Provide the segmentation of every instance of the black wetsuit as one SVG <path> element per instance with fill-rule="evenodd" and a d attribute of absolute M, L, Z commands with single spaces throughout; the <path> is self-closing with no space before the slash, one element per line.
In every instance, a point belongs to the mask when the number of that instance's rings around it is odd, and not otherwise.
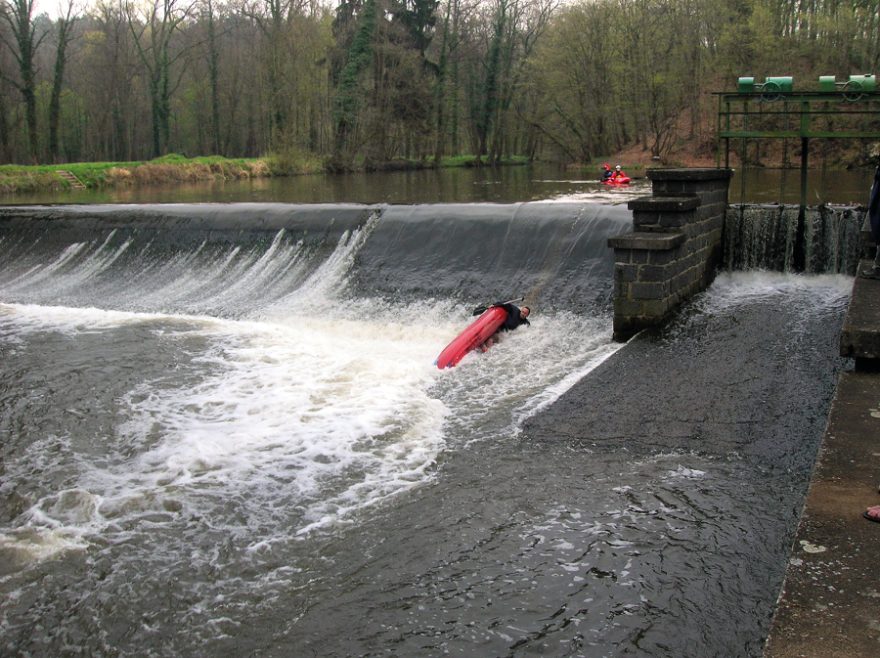
<path fill-rule="evenodd" d="M 868 211 L 872 236 L 876 244 L 880 247 L 880 165 L 876 170 L 873 184 L 871 192 Z"/>
<path fill-rule="evenodd" d="M 509 303 L 499 303 L 494 305 L 504 308 L 508 313 L 507 317 L 499 329 L 499 331 L 512 331 L 522 325 L 530 325 L 528 319 L 521 317 L 519 307 Z"/>

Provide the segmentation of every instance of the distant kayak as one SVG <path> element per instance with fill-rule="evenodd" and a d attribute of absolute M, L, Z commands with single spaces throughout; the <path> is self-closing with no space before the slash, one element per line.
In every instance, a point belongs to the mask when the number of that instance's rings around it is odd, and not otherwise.
<path fill-rule="evenodd" d="M 457 365 L 468 353 L 481 345 L 498 330 L 505 321 L 508 314 L 507 310 L 499 306 L 492 306 L 485 311 L 472 323 L 447 345 L 437 358 L 435 364 L 440 370 Z"/>
<path fill-rule="evenodd" d="M 631 182 L 631 178 L 625 176 L 612 179 L 605 179 L 600 182 L 605 185 L 616 186 L 629 184 Z"/>

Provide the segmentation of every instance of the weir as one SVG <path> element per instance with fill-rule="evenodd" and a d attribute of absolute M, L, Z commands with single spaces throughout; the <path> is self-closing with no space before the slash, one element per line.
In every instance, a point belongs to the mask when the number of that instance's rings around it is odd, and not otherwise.
<path fill-rule="evenodd" d="M 0 280 L 10 301 L 46 301 L 64 296 L 66 303 L 154 311 L 144 294 L 131 299 L 118 281 L 137 280 L 140 286 L 162 292 L 163 310 L 191 310 L 195 303 L 201 312 L 227 313 L 222 291 L 239 284 L 244 273 L 261 283 L 259 293 L 236 304 L 236 316 L 253 311 L 253 305 L 294 292 L 345 241 L 354 241 L 346 284 L 351 294 L 400 301 L 428 297 L 454 298 L 471 304 L 522 295 L 542 308 L 577 311 L 608 308 L 611 290 L 611 265 L 604 242 L 626 226 L 630 215 L 624 206 L 566 202 L 503 204 L 362 205 L 356 204 L 178 204 L 0 208 L 0 257 L 6 262 Z M 56 275 L 49 286 L 28 286 L 28 280 L 53 273 L 87 277 L 88 286 L 64 286 L 65 278 Z M 179 282 L 191 279 L 198 270 L 200 287 L 189 290 Z"/>
<path fill-rule="evenodd" d="M 719 269 L 736 270 L 758 269 L 783 272 L 834 273 L 854 275 L 865 250 L 865 210 L 844 206 L 824 206 L 804 209 L 789 205 L 747 205 L 728 206 L 727 198 L 732 169 L 656 169 L 647 171 L 653 183 L 653 195 L 631 201 L 628 207 L 633 211 L 633 230 L 607 241 L 614 250 L 614 335 L 616 340 L 626 340 L 641 330 L 663 324 L 681 303 L 710 284 Z"/>
<path fill-rule="evenodd" d="M 654 195 L 631 201 L 628 207 L 573 202 L 396 205 L 263 203 L 0 207 L 0 252 L 19 274 L 42 269 L 103 268 L 86 286 L 67 289 L 68 301 L 98 304 L 121 295 L 114 281 L 135 278 L 163 290 L 194 267 L 213 268 L 218 281 L 191 293 L 203 299 L 210 287 L 220 308 L 228 306 L 220 295 L 246 267 L 278 296 L 291 292 L 343 241 L 360 234 L 347 284 L 354 294 L 400 299 L 440 296 L 478 302 L 524 294 L 529 302 L 541 307 L 579 311 L 614 306 L 614 337 L 624 340 L 643 328 L 662 325 L 678 305 L 709 284 L 719 269 L 785 271 L 794 269 L 799 207 L 782 205 L 727 205 L 728 169 L 650 169 Z M 807 209 L 804 244 L 806 272 L 854 274 L 862 250 L 864 210 L 850 207 L 823 206 Z M 280 250 L 297 263 L 287 268 L 280 257 L 267 269 L 257 264 L 268 250 Z M 123 307 L 143 311 L 144 299 L 126 300 Z M 615 248 L 613 263 L 608 259 L 607 244 Z M 631 218 L 633 231 L 619 235 Z M 58 294 L 57 285 L 38 294 Z"/>
<path fill-rule="evenodd" d="M 615 648 L 632 653 L 725 655 L 734 646 L 759 656 L 790 550 L 790 543 L 841 360 L 834 347 L 847 295 L 847 281 L 765 275 L 759 287 L 726 275 L 658 335 L 645 331 L 621 349 L 610 344 L 611 261 L 606 243 L 630 224 L 627 208 L 586 204 L 529 203 L 410 206 L 295 206 L 275 204 L 0 209 L 0 349 L 3 353 L 0 435 L 5 443 L 0 555 L 9 599 L 7 646 L 50 655 L 89 637 L 95 653 L 288 655 L 295 649 L 330 655 L 456 653 L 552 653 L 551 645 L 589 656 Z M 490 301 L 513 287 L 538 301 L 534 324 L 461 368 L 441 372 L 430 365 L 439 348 L 470 316 L 463 301 Z M 666 200 L 633 205 L 662 222 L 697 215 L 695 201 L 670 188 Z M 714 244 L 708 251 L 723 269 L 725 249 Z M 39 557 L 64 540 L 52 558 Z"/>
<path fill-rule="evenodd" d="M 836 273 L 855 275 L 859 260 L 863 254 L 865 246 L 862 226 L 865 216 L 865 210 L 850 206 L 831 206 L 807 207 L 803 217 L 803 242 L 798 241 L 797 234 L 801 209 L 795 205 L 780 205 L 738 205 L 730 207 L 725 216 L 724 249 L 724 267 L 731 270 L 761 269 L 788 272 L 798 269 L 796 265 L 801 264 L 800 271 L 811 274 Z M 800 246 L 803 250 L 799 260 L 795 253 Z"/>
<path fill-rule="evenodd" d="M 725 188 L 729 170 L 714 171 L 670 171 L 648 172 L 655 184 L 653 197 L 632 201 L 635 231 L 608 240 L 615 251 L 615 339 L 627 339 L 642 329 L 662 325 L 678 303 L 709 284 L 721 263 L 729 270 L 757 269 L 814 273 L 840 273 L 856 277 L 839 341 L 839 355 L 854 360 L 855 370 L 838 373 L 831 365 L 820 377 L 833 377 L 837 383 L 816 465 L 793 544 L 788 548 L 790 558 L 764 653 L 768 658 L 796 655 L 876 655 L 879 637 L 876 626 L 876 562 L 872 552 L 863 550 L 876 542 L 876 525 L 861 519 L 860 512 L 876 503 L 876 438 L 880 429 L 878 402 L 880 398 L 880 281 L 860 273 L 870 271 L 875 250 L 863 208 L 825 206 L 814 208 L 781 205 L 739 206 L 709 211 L 696 191 L 699 183 Z M 717 345 L 711 380 L 717 380 L 723 362 L 739 363 L 739 358 L 725 359 L 721 345 Z M 567 421 L 576 427 L 596 427 L 597 419 L 578 417 Z M 699 368 L 673 379 L 684 381 L 701 376 Z M 796 451 L 812 459 L 814 452 L 805 444 Z M 652 391 L 630 407 L 634 409 L 657 393 Z M 633 341 L 633 346 L 643 346 L 646 339 Z M 704 430 L 688 427 L 683 433 Z"/>

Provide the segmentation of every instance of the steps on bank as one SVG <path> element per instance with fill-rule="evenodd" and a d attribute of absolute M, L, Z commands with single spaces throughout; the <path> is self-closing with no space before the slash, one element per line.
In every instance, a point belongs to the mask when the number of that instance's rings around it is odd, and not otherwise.
<path fill-rule="evenodd" d="M 86 185 L 81 182 L 72 172 L 65 170 L 56 170 L 57 174 L 66 181 L 67 181 L 72 189 L 86 189 Z"/>

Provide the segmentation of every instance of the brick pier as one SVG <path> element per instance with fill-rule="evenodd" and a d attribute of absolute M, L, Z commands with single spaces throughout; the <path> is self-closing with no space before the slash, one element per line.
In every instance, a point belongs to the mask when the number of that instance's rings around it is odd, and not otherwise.
<path fill-rule="evenodd" d="M 634 231 L 609 239 L 608 245 L 614 249 L 615 266 L 614 335 L 616 340 L 626 340 L 642 329 L 662 324 L 678 305 L 710 284 L 721 261 L 724 218 L 728 203 L 728 184 L 733 173 L 731 169 L 696 168 L 692 169 L 652 169 L 647 172 L 653 186 L 653 195 L 631 201 L 628 206 L 633 212 Z"/>

